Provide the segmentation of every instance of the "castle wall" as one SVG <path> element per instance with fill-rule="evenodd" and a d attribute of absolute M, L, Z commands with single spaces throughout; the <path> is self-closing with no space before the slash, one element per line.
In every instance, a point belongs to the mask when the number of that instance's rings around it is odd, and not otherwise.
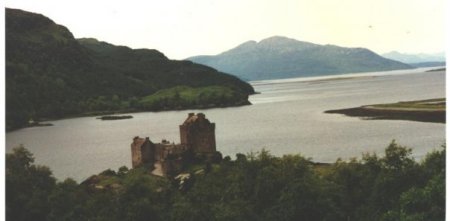
<path fill-rule="evenodd" d="M 189 141 L 188 134 L 188 125 L 183 124 L 179 126 L 180 134 L 180 138 L 181 144 L 188 145 L 188 139 Z"/>
<path fill-rule="evenodd" d="M 167 176 L 167 175 L 172 176 L 182 171 L 183 165 L 183 159 L 179 158 L 180 159 L 168 159 L 161 162 L 162 169 L 164 174 Z"/>
<path fill-rule="evenodd" d="M 192 141 L 190 142 L 195 153 L 204 153 L 215 152 L 216 148 L 215 141 L 215 124 L 211 124 L 206 127 L 202 128 L 194 128 L 191 132 L 189 139 Z"/>
<path fill-rule="evenodd" d="M 148 140 L 141 146 L 142 162 L 144 164 L 148 164 L 153 165 L 155 161 L 154 157 L 155 147 L 154 149 L 154 144 Z"/>
<path fill-rule="evenodd" d="M 131 144 L 132 158 L 132 167 L 135 168 L 141 165 L 142 164 L 141 155 L 142 157 L 141 153 L 140 146 L 135 145 Z"/>
<path fill-rule="evenodd" d="M 155 152 L 154 157 L 155 161 L 160 161 L 164 159 L 166 154 L 165 153 L 165 146 L 160 144 L 156 144 L 155 147 Z"/>
<path fill-rule="evenodd" d="M 196 115 L 190 114 L 189 113 L 188 118 L 180 127 L 180 136 L 181 144 L 187 146 L 195 152 L 193 153 L 211 153 L 216 151 L 215 130 L 215 123 L 210 123 L 208 119 L 206 119 L 204 114 L 200 113 Z"/>
<path fill-rule="evenodd" d="M 155 151 L 154 144 L 150 141 L 148 137 L 144 139 L 144 138 L 135 137 L 131 145 L 132 157 L 132 167 L 135 168 L 142 165 L 147 164 L 153 164 L 155 160 L 154 157 Z"/>

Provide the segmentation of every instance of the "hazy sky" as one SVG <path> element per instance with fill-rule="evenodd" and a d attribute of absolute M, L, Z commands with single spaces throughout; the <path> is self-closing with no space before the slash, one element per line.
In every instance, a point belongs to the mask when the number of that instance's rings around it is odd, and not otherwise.
<path fill-rule="evenodd" d="M 248 40 L 259 40 L 276 35 L 322 44 L 332 44 L 349 47 L 366 47 L 380 54 L 394 50 L 409 53 L 430 53 L 445 51 L 445 0 L 156 0 L 126 0 L 91 1 L 83 0 L 70 1 L 56 0 L 6 0 L 6 7 L 17 8 L 43 14 L 68 28 L 76 38 L 92 37 L 118 45 L 124 45 L 134 48 L 153 48 L 159 50 L 171 59 L 183 59 L 189 56 L 220 53 Z"/>

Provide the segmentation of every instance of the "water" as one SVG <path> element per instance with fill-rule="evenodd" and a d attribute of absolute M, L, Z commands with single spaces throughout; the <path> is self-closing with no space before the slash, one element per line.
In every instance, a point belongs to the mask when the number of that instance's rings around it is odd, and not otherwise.
<path fill-rule="evenodd" d="M 439 148 L 445 141 L 445 124 L 390 120 L 363 120 L 336 114 L 324 114 L 325 110 L 355 107 L 363 105 L 445 97 L 445 72 L 432 72 L 405 71 L 353 75 L 252 82 L 256 90 L 261 93 L 250 97 L 252 105 L 242 107 L 202 110 L 137 113 L 133 114 L 134 119 L 110 121 L 103 121 L 90 117 L 77 118 L 52 121 L 55 126 L 27 128 L 12 132 L 6 134 L 6 149 L 9 153 L 13 147 L 23 143 L 34 155 L 37 163 L 49 166 L 59 180 L 69 177 L 81 181 L 108 168 L 116 170 L 121 166 L 131 167 L 131 155 L 130 144 L 133 137 L 137 135 L 143 137 L 148 136 L 155 142 L 165 139 L 179 143 L 178 125 L 182 123 L 190 112 L 204 112 L 207 118 L 216 123 L 216 131 L 217 149 L 225 155 L 234 157 L 236 153 L 246 153 L 264 148 L 278 156 L 285 154 L 301 154 L 319 162 L 333 162 L 338 158 L 348 159 L 352 157 L 360 157 L 362 153 L 371 152 L 382 154 L 386 146 L 394 139 L 401 145 L 405 145 L 413 149 L 413 156 L 419 159 L 431 150 Z"/>

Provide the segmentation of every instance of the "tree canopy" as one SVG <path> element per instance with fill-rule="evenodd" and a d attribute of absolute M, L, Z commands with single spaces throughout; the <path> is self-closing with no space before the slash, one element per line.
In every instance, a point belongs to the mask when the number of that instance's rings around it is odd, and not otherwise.
<path fill-rule="evenodd" d="M 416 162 L 411 156 L 411 149 L 392 142 L 386 149 L 383 157 L 372 154 L 366 154 L 360 159 L 354 159 L 347 161 L 338 160 L 331 164 L 323 164 L 315 163 L 300 155 L 287 155 L 280 157 L 275 157 L 265 150 L 255 153 L 237 155 L 235 161 L 226 156 L 220 164 L 206 165 L 197 165 L 182 185 L 177 180 L 149 175 L 144 168 L 130 169 L 122 167 L 115 171 L 109 169 L 78 184 L 73 180 L 56 181 L 49 168 L 33 164 L 33 155 L 23 147 L 16 148 L 6 156 L 6 220 L 204 220 L 387 220 L 445 220 L 445 148 L 431 152 L 421 162 Z"/>

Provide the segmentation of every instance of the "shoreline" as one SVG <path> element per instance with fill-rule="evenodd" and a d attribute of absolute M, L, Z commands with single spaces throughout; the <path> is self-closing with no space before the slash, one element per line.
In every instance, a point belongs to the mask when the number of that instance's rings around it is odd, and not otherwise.
<path fill-rule="evenodd" d="M 358 117 L 367 120 L 404 120 L 434 123 L 446 123 L 446 119 L 445 98 L 439 98 L 441 99 L 419 100 L 417 101 L 401 102 L 389 104 L 384 104 L 368 105 L 359 107 L 331 110 L 324 111 L 324 113 L 341 114 L 352 117 Z"/>
<path fill-rule="evenodd" d="M 258 85 L 266 85 L 282 83 L 306 82 L 325 81 L 329 81 L 351 79 L 365 77 L 378 77 L 382 76 L 403 75 L 414 74 L 434 72 L 445 71 L 447 70 L 441 70 L 442 66 L 437 66 L 435 67 L 427 67 L 421 68 L 405 69 L 386 71 L 363 72 L 349 73 L 344 73 L 327 75 L 309 76 L 298 77 L 288 78 L 276 79 L 256 80 L 248 81 L 252 86 Z"/>
<path fill-rule="evenodd" d="M 101 117 L 106 115 L 111 116 L 136 113 L 153 112 L 175 111 L 194 110 L 202 110 L 218 108 L 228 108 L 246 106 L 253 104 L 248 100 L 246 102 L 242 102 L 228 105 L 197 105 L 190 107 L 165 108 L 158 110 L 149 110 L 129 109 L 110 111 L 101 111 L 89 112 L 71 115 L 66 116 L 62 117 L 48 118 L 42 118 L 31 124 L 23 125 L 25 126 L 10 129 L 6 127 L 5 133 L 12 132 L 23 129 L 28 128 L 44 126 L 53 126 L 53 124 L 48 121 L 55 121 L 59 120 L 86 117 Z M 126 118 L 129 119 L 131 118 Z"/>

